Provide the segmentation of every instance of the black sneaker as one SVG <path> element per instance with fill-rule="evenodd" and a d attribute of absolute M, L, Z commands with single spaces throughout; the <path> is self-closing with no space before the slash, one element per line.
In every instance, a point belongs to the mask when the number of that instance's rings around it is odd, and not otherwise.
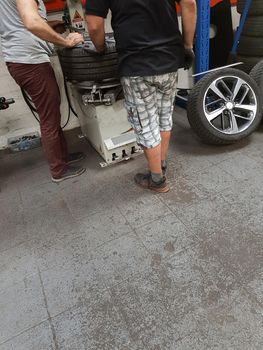
<path fill-rule="evenodd" d="M 69 165 L 75 163 L 84 159 L 85 159 L 86 155 L 82 152 L 76 152 L 74 153 L 70 153 L 68 156 L 68 158 L 66 164 Z"/>
<path fill-rule="evenodd" d="M 85 168 L 76 166 L 67 166 L 66 168 L 60 177 L 56 178 L 52 177 L 52 181 L 56 183 L 62 182 L 62 181 L 79 176 L 85 172 L 86 170 Z"/>
<path fill-rule="evenodd" d="M 153 181 L 150 172 L 149 174 L 145 174 L 139 173 L 135 175 L 134 179 L 136 184 L 145 189 L 147 189 L 160 193 L 167 193 L 170 189 L 168 185 L 167 184 L 165 176 L 160 182 L 157 183 Z"/>

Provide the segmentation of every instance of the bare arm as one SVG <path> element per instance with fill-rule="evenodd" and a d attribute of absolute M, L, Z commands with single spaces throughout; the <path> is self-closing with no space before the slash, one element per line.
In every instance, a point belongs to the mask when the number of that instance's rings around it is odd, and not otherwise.
<path fill-rule="evenodd" d="M 104 18 L 92 15 L 86 15 L 86 18 L 88 30 L 90 37 L 95 47 L 98 52 L 103 52 L 105 48 L 105 35 Z"/>
<path fill-rule="evenodd" d="M 193 42 L 196 26 L 196 1 L 194 0 L 182 0 L 180 1 L 181 9 L 182 23 L 183 33 L 184 45 L 186 49 L 189 49 L 193 47 Z"/>
<path fill-rule="evenodd" d="M 55 44 L 61 46 L 68 47 L 72 47 L 76 45 L 83 40 L 82 36 L 78 33 L 70 34 L 69 38 L 64 38 L 53 30 L 43 18 L 39 15 L 37 2 L 34 0 L 16 0 L 18 10 L 22 20 L 26 28 L 32 33 L 41 39 Z"/>

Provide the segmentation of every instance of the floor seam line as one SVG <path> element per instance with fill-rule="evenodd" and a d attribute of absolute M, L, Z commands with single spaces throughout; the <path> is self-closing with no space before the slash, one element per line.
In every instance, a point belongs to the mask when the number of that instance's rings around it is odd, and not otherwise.
<path fill-rule="evenodd" d="M 1 346 L 16 338 L 25 333 L 39 326 L 45 322 L 48 321 L 48 318 L 38 323 L 33 326 L 23 330 L 23 331 L 20 332 L 16 334 L 10 338 L 1 343 L 0 342 L 0 346 Z"/>
<path fill-rule="evenodd" d="M 41 275 L 40 269 L 38 267 L 38 273 L 40 281 L 42 292 L 46 309 L 48 317 L 48 320 L 51 328 L 52 336 L 55 348 L 55 350 L 58 350 L 58 343 L 56 335 L 55 328 L 53 324 L 51 316 L 49 311 L 48 306 L 46 295 L 45 293 L 43 281 Z"/>

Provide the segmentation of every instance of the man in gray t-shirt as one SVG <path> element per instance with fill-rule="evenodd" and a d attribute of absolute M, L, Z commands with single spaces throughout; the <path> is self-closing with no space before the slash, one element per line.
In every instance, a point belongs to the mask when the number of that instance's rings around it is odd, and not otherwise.
<path fill-rule="evenodd" d="M 0 0 L 0 29 L 1 43 L 4 59 L 11 75 L 22 89 L 26 91 L 32 99 L 39 115 L 40 121 L 41 137 L 44 150 L 50 169 L 53 182 L 58 182 L 82 174 L 85 170 L 85 168 L 68 165 L 83 158 L 83 154 L 80 153 L 68 154 L 66 142 L 60 124 L 61 119 L 60 110 L 60 95 L 59 90 L 49 58 L 53 51 L 53 44 L 69 48 L 73 47 L 83 41 L 82 35 L 78 33 L 71 33 L 65 38 L 58 33 L 54 29 L 58 28 L 58 21 L 53 21 L 49 26 L 43 0 Z"/>
<path fill-rule="evenodd" d="M 35 64 L 49 62 L 49 57 L 52 53 L 53 49 L 53 45 L 41 39 L 28 31 L 23 22 L 17 9 L 16 0 L 5 1 L 1 0 L 0 14 L 1 22 L 0 32 L 1 36 L 2 49 L 5 61 L 9 62 L 31 64 Z M 40 17 L 46 21 L 47 21 L 46 13 L 44 5 L 42 1 L 39 1 L 38 12 Z"/>

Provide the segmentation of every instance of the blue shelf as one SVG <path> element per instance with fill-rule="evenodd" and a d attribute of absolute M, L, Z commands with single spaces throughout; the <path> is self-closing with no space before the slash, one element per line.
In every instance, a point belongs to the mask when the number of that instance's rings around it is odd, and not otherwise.
<path fill-rule="evenodd" d="M 196 60 L 195 73 L 201 73 L 209 70 L 209 63 L 210 35 L 210 0 L 197 0 L 197 22 L 196 35 L 195 48 Z M 252 0 L 246 0 L 243 12 L 240 20 L 240 24 L 235 34 L 233 47 L 231 53 L 233 57 L 236 55 L 237 48 L 240 38 L 250 6 Z M 203 76 L 200 74 L 199 79 Z"/>
<path fill-rule="evenodd" d="M 210 0 L 197 0 L 197 22 L 196 35 L 195 48 L 196 60 L 195 73 L 200 73 L 209 70 L 209 55 L 210 41 L 209 43 L 210 35 Z"/>

